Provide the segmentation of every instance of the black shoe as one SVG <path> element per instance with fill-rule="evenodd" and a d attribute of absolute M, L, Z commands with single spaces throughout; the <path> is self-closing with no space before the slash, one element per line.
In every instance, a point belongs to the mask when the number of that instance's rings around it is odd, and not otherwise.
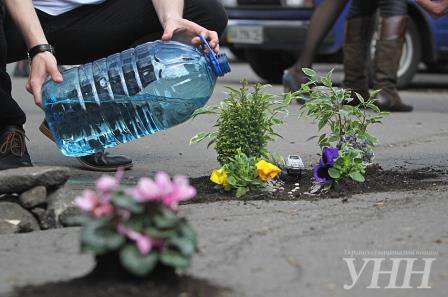
<path fill-rule="evenodd" d="M 28 167 L 33 166 L 26 146 L 25 139 L 25 131 L 21 128 L 17 126 L 8 126 L 0 131 L 0 170 L 10 169 L 15 168 L 24 167 Z"/>
<path fill-rule="evenodd" d="M 94 154 L 82 157 L 78 157 L 77 160 L 86 168 L 94 171 L 111 172 L 115 171 L 120 168 L 127 170 L 133 167 L 133 163 L 131 159 L 122 155 L 118 155 L 114 156 L 102 151 Z M 46 121 L 43 121 L 39 128 L 40 131 L 51 140 L 54 141 L 52 134 L 50 130 Z"/>

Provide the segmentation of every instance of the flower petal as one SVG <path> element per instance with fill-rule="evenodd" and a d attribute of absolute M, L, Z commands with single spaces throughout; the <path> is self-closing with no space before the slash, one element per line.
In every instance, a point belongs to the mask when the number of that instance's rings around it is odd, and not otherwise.
<path fill-rule="evenodd" d="M 335 161 L 338 157 L 339 156 L 339 152 L 337 148 L 329 147 L 324 147 L 322 151 L 322 164 L 325 165 L 330 165 L 330 166 L 334 165 Z"/>
<path fill-rule="evenodd" d="M 222 169 L 214 169 L 211 174 L 210 179 L 212 182 L 218 185 L 223 185 L 223 186 L 227 185 L 227 179 L 228 175 L 226 171 L 225 173 L 225 170 L 221 168 Z"/>
<path fill-rule="evenodd" d="M 176 186 L 185 186 L 189 185 L 189 181 L 187 177 L 185 176 L 178 175 L 173 177 L 173 184 Z"/>
<path fill-rule="evenodd" d="M 79 208 L 84 211 L 92 211 L 99 202 L 97 195 L 94 191 L 90 190 L 84 190 L 82 196 L 77 197 L 75 200 L 75 205 Z"/>
<path fill-rule="evenodd" d="M 321 184 L 328 184 L 332 182 L 333 180 L 330 176 L 328 172 L 329 168 L 331 168 L 332 167 L 327 165 L 323 166 L 319 165 L 313 168 L 313 175 L 316 181 L 317 182 Z"/>
<path fill-rule="evenodd" d="M 155 182 L 159 188 L 160 193 L 161 195 L 165 195 L 169 193 L 173 190 L 173 185 L 171 179 L 169 175 L 163 172 L 157 172 L 155 176 Z"/>
<path fill-rule="evenodd" d="M 146 177 L 142 177 L 139 181 L 137 185 L 136 190 L 132 196 L 138 201 L 141 202 L 155 200 L 158 198 L 160 198 L 162 194 L 162 190 L 158 184 L 151 179 Z"/>
<path fill-rule="evenodd" d="M 147 236 L 139 234 L 136 239 L 136 241 L 137 247 L 141 254 L 144 255 L 148 254 L 151 251 L 152 247 L 151 238 Z"/>
<path fill-rule="evenodd" d="M 104 193 L 112 191 L 114 188 L 118 186 L 118 184 L 117 180 L 113 177 L 105 175 L 103 175 L 97 180 L 96 185 L 96 190 L 101 193 Z"/>
<path fill-rule="evenodd" d="M 115 175 L 115 179 L 117 182 L 117 184 L 119 184 L 123 178 L 124 174 L 124 170 L 123 167 L 119 167 L 116 172 Z"/>
<path fill-rule="evenodd" d="M 93 211 L 94 215 L 97 217 L 101 217 L 109 215 L 113 213 L 114 209 L 112 205 L 108 202 L 104 203 L 103 203 L 95 208 Z"/>
<path fill-rule="evenodd" d="M 268 162 L 264 160 L 262 160 L 256 163 L 257 173 L 260 179 L 263 181 L 274 178 L 281 172 L 280 168 L 275 165 Z"/>

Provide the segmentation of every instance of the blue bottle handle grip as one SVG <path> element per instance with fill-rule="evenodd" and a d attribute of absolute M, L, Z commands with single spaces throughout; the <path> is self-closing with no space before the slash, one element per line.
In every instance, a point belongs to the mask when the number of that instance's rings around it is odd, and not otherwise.
<path fill-rule="evenodd" d="M 203 35 L 199 34 L 198 37 L 200 38 L 201 42 L 201 47 L 204 51 L 208 57 L 212 64 L 212 66 L 217 76 L 222 76 L 225 74 L 221 67 L 217 56 L 211 48 L 208 42 Z"/>

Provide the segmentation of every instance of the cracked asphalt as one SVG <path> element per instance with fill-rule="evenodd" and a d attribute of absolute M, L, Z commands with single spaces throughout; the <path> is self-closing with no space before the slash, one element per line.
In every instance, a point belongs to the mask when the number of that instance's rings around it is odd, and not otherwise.
<path fill-rule="evenodd" d="M 201 253 L 195 258 L 189 274 L 233 289 L 235 296 L 364 296 L 445 296 L 448 291 L 448 184 L 423 191 L 379 193 L 352 196 L 345 204 L 341 199 L 284 202 L 270 201 L 239 202 L 235 201 L 185 205 L 181 207 L 181 212 L 189 217 L 199 233 Z M 418 74 L 409 90 L 400 92 L 405 101 L 414 105 L 415 111 L 409 114 L 393 114 L 384 121 L 384 125 L 373 128 L 372 132 L 380 137 L 381 145 L 377 148 L 376 161 L 386 168 L 411 169 L 429 167 L 448 169 L 448 75 Z M 79 255 L 77 241 L 78 229 L 71 228 L 28 234 L 0 236 L 0 296 L 7 296 L 16 286 L 72 279 L 87 273 L 94 265 L 91 255 Z M 206 175 L 217 164 L 214 151 L 202 145 L 188 146 L 188 139 L 196 133 L 213 125 L 213 117 L 204 117 L 120 147 L 113 151 L 133 156 L 136 168 L 126 173 L 130 180 L 162 170 L 175 174 L 187 174 L 192 177 Z M 348 250 L 370 253 L 385 251 L 430 251 L 434 259 L 429 278 L 430 289 L 367 289 L 372 279 L 372 267 L 368 265 L 353 289 L 345 290 L 342 286 L 353 283 L 347 265 L 342 258 L 350 257 Z M 28 115 L 27 131 L 30 152 L 36 165 L 61 165 L 73 168 L 73 176 L 67 184 L 74 189 L 81 189 L 92 184 L 98 173 L 80 170 L 76 161 L 62 156 L 52 143 L 39 134 L 37 128 L 44 115 L 33 105 L 31 97 L 23 91 L 24 79 L 14 79 L 15 96 Z M 309 165 L 317 160 L 318 149 L 314 143 L 304 141 L 315 133 L 315 124 L 308 120 L 297 120 L 298 105 L 292 103 L 286 125 L 278 131 L 285 137 L 272 144 L 271 149 L 282 154 L 299 153 Z M 250 82 L 256 82 L 257 78 L 246 64 L 235 63 L 231 74 L 219 81 L 210 104 L 215 104 L 224 98 L 224 85 L 238 86 L 239 79 L 247 77 Z M 391 264 L 387 262 L 394 255 L 386 255 L 383 270 L 391 270 Z M 416 275 L 410 280 L 414 288 L 420 284 L 420 278 Z M 382 275 L 379 282 L 382 287 L 387 285 L 389 277 Z M 398 273 L 398 283 L 402 282 L 404 271 L 402 266 Z M 272 93 L 281 93 L 281 86 L 275 86 L 270 89 Z M 361 266 L 363 256 L 356 256 L 357 269 Z M 341 72 L 337 66 L 335 78 L 340 82 Z M 321 71 L 329 70 L 329 66 L 318 66 Z M 403 255 L 420 259 L 427 256 Z M 423 270 L 417 263 L 414 270 Z"/>

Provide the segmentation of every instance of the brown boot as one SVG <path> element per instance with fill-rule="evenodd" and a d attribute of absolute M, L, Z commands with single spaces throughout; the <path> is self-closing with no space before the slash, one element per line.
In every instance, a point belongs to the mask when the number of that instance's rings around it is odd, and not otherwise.
<path fill-rule="evenodd" d="M 397 73 L 399 66 L 406 29 L 407 16 L 392 16 L 394 17 L 381 18 L 379 37 L 377 41 L 374 65 L 374 88 L 382 91 L 377 95 L 377 104 L 380 109 L 386 111 L 409 112 L 413 110 L 412 106 L 403 103 L 397 91 Z"/>
<path fill-rule="evenodd" d="M 368 60 L 371 41 L 375 27 L 375 17 L 371 16 L 365 16 L 349 19 L 347 20 L 346 25 L 345 38 L 343 51 L 344 57 L 344 70 L 345 74 L 344 81 L 344 87 L 360 94 L 364 98 L 369 98 L 368 70 L 369 58 Z M 354 100 L 349 104 L 357 104 L 358 100 L 353 96 Z"/>

